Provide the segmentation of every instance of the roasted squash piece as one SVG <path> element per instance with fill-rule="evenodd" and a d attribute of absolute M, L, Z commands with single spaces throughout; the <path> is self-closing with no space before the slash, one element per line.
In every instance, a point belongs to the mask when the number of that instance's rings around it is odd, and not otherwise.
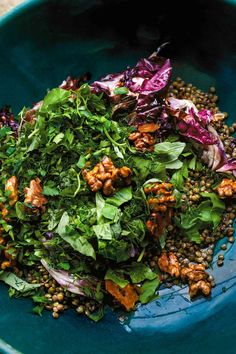
<path fill-rule="evenodd" d="M 109 280 L 105 280 L 105 287 L 108 293 L 110 293 L 118 302 L 124 306 L 127 311 L 134 309 L 135 305 L 139 298 L 139 297 L 133 285 L 132 284 L 128 284 L 123 288 L 113 282 L 114 281 Z"/>

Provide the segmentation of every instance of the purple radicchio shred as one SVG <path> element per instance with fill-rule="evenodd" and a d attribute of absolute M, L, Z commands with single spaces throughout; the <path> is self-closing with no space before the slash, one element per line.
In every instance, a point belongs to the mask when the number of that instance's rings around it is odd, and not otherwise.
<path fill-rule="evenodd" d="M 208 167 L 217 172 L 226 172 L 236 174 L 236 158 L 228 159 L 222 142 L 217 132 L 210 123 L 213 118 L 213 114 L 210 110 L 205 110 L 198 111 L 194 104 L 190 100 L 176 99 L 172 97 L 166 100 L 167 108 L 171 116 L 176 119 L 176 126 L 180 134 L 190 139 L 195 146 L 202 149 L 202 159 L 208 166 Z"/>
<path fill-rule="evenodd" d="M 106 94 L 107 96 L 111 97 L 115 96 L 114 91 L 114 89 L 118 87 L 123 86 L 122 79 L 123 81 L 123 73 L 114 73 L 116 74 L 111 74 L 107 75 L 99 80 L 100 81 L 96 81 L 91 85 L 92 91 L 92 92 L 97 94 L 102 93 Z"/>
<path fill-rule="evenodd" d="M 166 59 L 157 55 L 157 53 L 153 53 L 149 58 L 142 59 L 137 63 L 135 67 L 127 69 L 124 73 L 124 84 L 131 92 L 136 93 L 142 93 L 147 95 L 152 94 L 159 92 L 163 90 L 166 92 L 166 90 L 170 81 L 172 72 L 172 68 L 169 59 Z"/>
<path fill-rule="evenodd" d="M 95 81 L 91 86 L 94 93 L 103 93 L 110 98 L 111 102 L 116 103 L 113 112 L 123 108 L 128 102 L 124 100 L 129 97 L 135 100 L 135 104 L 130 104 L 132 110 L 128 117 L 130 126 L 131 125 L 137 126 L 149 122 L 153 122 L 159 124 L 160 128 L 156 134 L 156 136 L 163 136 L 172 129 L 173 126 L 165 113 L 164 97 L 166 93 L 171 79 L 172 71 L 170 60 L 158 55 L 159 49 L 150 56 L 150 57 L 142 59 L 132 68 L 127 68 L 124 72 L 108 75 L 98 81 Z M 116 95 L 113 89 L 124 86 L 129 90 L 124 99 L 124 95 Z"/>
<path fill-rule="evenodd" d="M 9 127 L 16 133 L 18 129 L 19 125 L 14 119 L 14 116 L 10 108 L 10 106 L 4 106 L 0 111 L 0 128 L 2 128 L 4 126 Z"/>
<path fill-rule="evenodd" d="M 167 108 L 170 113 L 170 115 L 176 118 L 176 126 L 180 134 L 186 137 L 191 139 L 197 143 L 205 145 L 212 145 L 216 143 L 217 139 L 208 129 L 208 125 L 212 119 L 212 115 L 206 110 L 202 110 L 199 112 L 192 102 L 188 100 L 175 99 L 171 97 L 172 98 L 167 99 Z"/>

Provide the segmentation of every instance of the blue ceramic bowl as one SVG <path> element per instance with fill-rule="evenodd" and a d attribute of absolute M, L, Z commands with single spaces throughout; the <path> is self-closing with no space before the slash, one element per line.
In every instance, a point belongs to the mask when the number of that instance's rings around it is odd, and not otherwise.
<path fill-rule="evenodd" d="M 48 88 L 55 87 L 69 74 L 77 75 L 88 71 L 93 74 L 93 79 L 110 72 L 114 72 L 134 63 L 142 56 L 149 55 L 161 42 L 170 41 L 170 45 L 163 54 L 172 58 L 176 75 L 180 75 L 187 81 L 204 89 L 215 84 L 219 93 L 221 109 L 230 112 L 231 122 L 236 114 L 236 40 L 236 8 L 233 1 L 227 2 L 212 0 L 193 0 L 190 5 L 186 0 L 179 2 L 166 2 L 147 0 L 142 4 L 136 2 L 123 0 L 77 0 L 72 1 L 36 0 L 26 2 L 0 20 L 0 80 L 0 105 L 11 104 L 16 113 L 23 105 L 28 106 L 42 98 Z M 18 300 L 8 298 L 6 286 L 1 285 L 0 308 L 0 335 L 2 339 L 25 354 L 47 354 L 51 353 L 66 354 L 112 354 L 116 353 L 151 354 L 189 354 L 211 353 L 219 354 L 223 351 L 228 354 L 236 354 L 236 344 L 234 336 L 236 332 L 236 246 L 227 249 L 225 266 L 219 270 L 213 263 L 212 273 L 215 277 L 217 285 L 213 290 L 211 299 L 199 298 L 190 303 L 187 288 L 177 288 L 160 290 L 160 299 L 145 306 L 139 306 L 135 312 L 121 319 L 120 314 L 108 309 L 104 320 L 96 324 L 69 311 L 55 321 L 49 313 L 44 313 L 41 318 L 31 314 L 32 304 L 28 299 Z M 15 351 L 8 348 L 2 349 L 0 341 L 0 351 L 10 353 Z"/>

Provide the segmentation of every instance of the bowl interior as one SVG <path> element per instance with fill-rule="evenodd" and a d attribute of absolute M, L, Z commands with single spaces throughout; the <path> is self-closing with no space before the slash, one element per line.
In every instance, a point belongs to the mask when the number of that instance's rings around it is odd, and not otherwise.
<path fill-rule="evenodd" d="M 57 1 L 32 1 L 0 22 L 0 44 L 1 48 L 0 65 L 0 105 L 10 104 L 16 114 L 23 106 L 30 106 L 42 98 L 48 89 L 57 86 L 68 75 L 78 75 L 91 71 L 93 80 L 107 73 L 119 71 L 128 65 L 134 64 L 140 57 L 148 55 L 160 44 L 169 40 L 170 44 L 163 51 L 163 55 L 173 58 L 174 76 L 178 75 L 202 89 L 206 89 L 210 86 L 216 86 L 220 99 L 219 107 L 230 113 L 231 123 L 236 113 L 236 91 L 234 86 L 236 81 L 236 48 L 234 36 L 236 32 L 236 6 L 220 1 L 210 0 L 205 1 L 193 0 L 190 7 L 188 1 L 176 2 L 160 2 L 149 0 L 139 6 L 134 2 L 125 0 Z M 123 321 L 119 320 L 119 315 L 108 310 L 104 321 L 96 324 L 69 311 L 55 322 L 48 312 L 40 318 L 31 313 L 32 305 L 30 300 L 21 300 L 9 299 L 6 288 L 1 284 L 1 306 L 0 331 L 1 337 L 26 354 L 49 353 L 53 352 L 74 354 L 80 351 L 91 354 L 96 344 L 96 353 L 109 354 L 120 352 L 127 353 L 176 353 L 176 346 L 178 342 L 178 353 L 203 353 L 207 344 L 209 353 L 220 353 L 223 347 L 227 353 L 235 353 L 236 347 L 232 347 L 232 339 L 236 328 L 234 319 L 236 314 L 234 269 L 236 264 L 236 251 L 233 245 L 227 252 L 225 269 L 220 271 L 213 265 L 213 271 L 218 285 L 213 291 L 212 300 L 198 299 L 190 304 L 186 288 L 180 289 L 162 290 L 160 300 L 138 308 L 136 312 L 125 317 Z M 191 344 L 189 340 L 190 327 L 192 336 Z"/>

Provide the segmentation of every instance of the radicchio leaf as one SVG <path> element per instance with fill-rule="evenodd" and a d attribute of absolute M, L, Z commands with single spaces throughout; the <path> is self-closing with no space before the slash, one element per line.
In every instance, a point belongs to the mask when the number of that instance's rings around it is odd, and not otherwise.
<path fill-rule="evenodd" d="M 137 125 L 152 121 L 165 125 L 157 133 L 162 134 L 162 129 L 166 130 L 170 129 L 170 124 L 164 111 L 163 99 L 169 84 L 172 72 L 172 68 L 169 60 L 158 55 L 158 50 L 148 58 L 141 59 L 134 67 L 128 68 L 124 71 L 120 73 L 108 75 L 99 81 L 96 81 L 91 85 L 93 92 L 98 93 L 103 92 L 110 98 L 112 102 L 116 104 L 111 111 L 116 112 L 124 107 L 127 109 L 127 102 L 129 102 L 129 106 L 132 110 L 129 116 L 129 124 L 137 126 Z M 118 87 L 126 87 L 128 91 L 126 95 L 119 95 L 115 94 Z M 131 98 L 131 100 L 127 100 L 127 96 Z"/>
<path fill-rule="evenodd" d="M 167 101 L 167 107 L 171 115 L 177 118 L 176 126 L 180 134 L 195 141 L 196 142 L 205 145 L 211 145 L 217 143 L 217 138 L 209 131 L 207 126 L 210 122 L 212 118 L 212 114 L 207 110 L 202 110 L 199 112 L 193 103 L 189 100 L 183 100 L 170 97 Z"/>
<path fill-rule="evenodd" d="M 5 127 L 9 127 L 13 130 L 11 131 L 17 132 L 19 126 L 17 122 L 15 122 L 13 113 L 12 112 L 10 108 L 10 106 L 5 106 L 1 109 L 0 110 L 0 127 L 7 126 Z"/>
<path fill-rule="evenodd" d="M 171 115 L 176 118 L 176 125 L 180 134 L 190 139 L 194 143 L 197 148 L 201 147 L 203 150 L 202 155 L 202 159 L 208 166 L 208 167 L 217 172 L 228 172 L 236 175 L 236 159 L 228 159 L 222 142 L 217 132 L 210 123 L 213 119 L 213 115 L 211 111 L 205 109 L 198 111 L 194 104 L 190 100 L 178 99 L 171 97 L 166 100 L 167 109 Z"/>

